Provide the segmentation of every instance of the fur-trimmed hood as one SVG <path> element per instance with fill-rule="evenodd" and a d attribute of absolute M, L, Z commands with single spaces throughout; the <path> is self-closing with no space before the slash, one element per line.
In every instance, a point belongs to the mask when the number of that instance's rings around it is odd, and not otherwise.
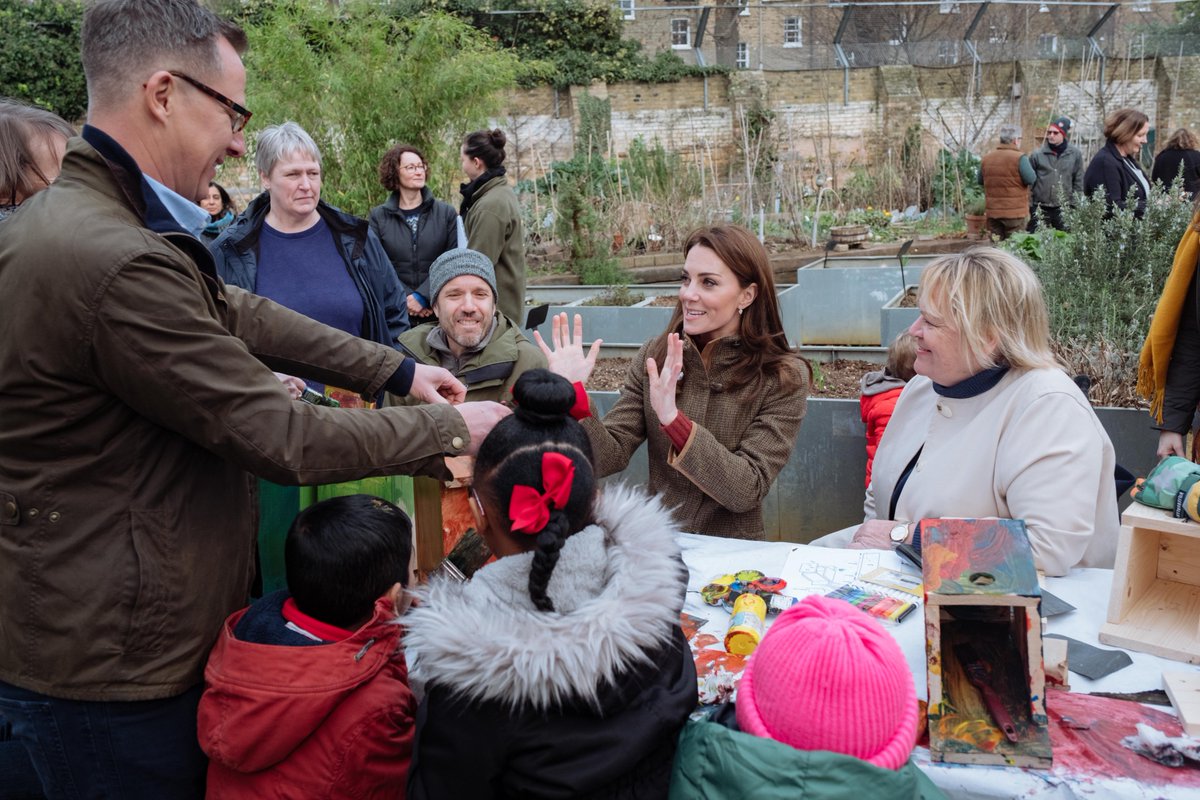
<path fill-rule="evenodd" d="M 639 663 L 648 663 L 650 653 L 668 643 L 678 625 L 688 577 L 675 536 L 680 531 L 659 500 L 622 485 L 607 489 L 597 501 L 597 523 L 571 536 L 563 546 L 547 589 L 556 611 L 544 612 L 535 609 L 527 589 L 533 553 L 504 557 L 478 571 L 467 584 L 436 578 L 421 592 L 421 601 L 405 616 L 405 647 L 414 684 L 439 685 L 473 701 L 492 701 L 541 710 L 580 701 L 599 708 L 606 687 L 615 683 L 620 673 Z"/>

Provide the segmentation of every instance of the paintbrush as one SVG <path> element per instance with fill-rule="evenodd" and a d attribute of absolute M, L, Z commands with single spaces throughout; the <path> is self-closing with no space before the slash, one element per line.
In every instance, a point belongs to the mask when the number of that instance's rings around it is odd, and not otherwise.
<path fill-rule="evenodd" d="M 439 567 L 438 571 L 461 582 L 470 578 L 479 568 L 485 564 L 492 554 L 486 543 L 473 527 L 464 532 L 458 541 Z"/>
<path fill-rule="evenodd" d="M 991 666 L 982 659 L 971 644 L 963 642 L 956 645 L 954 651 L 969 682 L 979 690 L 988 712 L 1009 741 L 1014 742 L 1019 741 L 1018 731 L 1001 698 L 990 685 Z"/>

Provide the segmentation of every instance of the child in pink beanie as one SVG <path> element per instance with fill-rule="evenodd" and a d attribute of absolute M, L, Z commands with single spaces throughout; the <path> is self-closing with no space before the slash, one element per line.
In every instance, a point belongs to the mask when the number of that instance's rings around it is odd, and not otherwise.
<path fill-rule="evenodd" d="M 842 600 L 811 595 L 778 617 L 743 672 L 735 706 L 723 708 L 706 721 L 688 723 L 681 735 L 671 786 L 670 798 L 718 798 L 749 795 L 757 800 L 863 798 L 865 793 L 891 800 L 930 800 L 945 796 L 909 759 L 918 728 L 918 707 L 912 676 L 898 644 L 877 621 Z"/>

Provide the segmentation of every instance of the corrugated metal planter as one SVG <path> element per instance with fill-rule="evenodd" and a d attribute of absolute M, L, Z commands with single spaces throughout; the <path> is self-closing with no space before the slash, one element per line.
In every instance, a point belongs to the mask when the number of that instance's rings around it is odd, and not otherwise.
<path fill-rule="evenodd" d="M 863 513 L 865 462 L 865 433 L 858 399 L 809 398 L 806 415 L 791 456 L 762 505 L 767 539 L 804 542 L 861 522 Z M 1113 443 L 1119 464 L 1139 476 L 1145 476 L 1155 464 L 1155 439 L 1149 428 L 1149 416 L 1142 409 L 1096 408 L 1097 415 Z M 643 485 L 649 480 L 646 449 L 644 443 L 634 455 L 625 471 L 606 479 Z M 616 401 L 619 392 L 589 392 L 600 414 L 606 413 Z M 1120 500 L 1122 509 L 1130 502 L 1127 495 Z"/>
<path fill-rule="evenodd" d="M 938 256 L 908 256 L 903 272 L 895 257 L 840 257 L 817 260 L 798 269 L 796 285 L 804 302 L 799 305 L 798 334 L 802 345 L 832 345 L 877 346 L 881 344 L 879 310 L 904 284 L 917 281 L 925 265 Z"/>
<path fill-rule="evenodd" d="M 901 303 L 909 290 L 917 288 L 915 284 L 910 284 L 905 290 L 894 295 L 880 310 L 880 346 L 888 346 L 900 334 L 906 331 L 916 320 L 920 313 L 917 307 L 901 307 Z"/>

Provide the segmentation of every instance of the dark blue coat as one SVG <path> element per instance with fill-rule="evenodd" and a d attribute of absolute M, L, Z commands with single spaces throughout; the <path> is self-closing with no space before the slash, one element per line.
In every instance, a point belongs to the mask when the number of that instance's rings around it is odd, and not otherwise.
<path fill-rule="evenodd" d="M 345 213 L 319 200 L 317 211 L 335 235 L 335 243 L 362 298 L 365 316 L 362 327 L 362 337 L 398 349 L 397 338 L 409 328 L 405 290 L 398 278 L 379 239 L 364 220 Z M 249 291 L 256 291 L 259 236 L 270 206 L 269 194 L 263 191 L 246 209 L 209 247 L 216 263 L 217 272 L 223 281 Z"/>

